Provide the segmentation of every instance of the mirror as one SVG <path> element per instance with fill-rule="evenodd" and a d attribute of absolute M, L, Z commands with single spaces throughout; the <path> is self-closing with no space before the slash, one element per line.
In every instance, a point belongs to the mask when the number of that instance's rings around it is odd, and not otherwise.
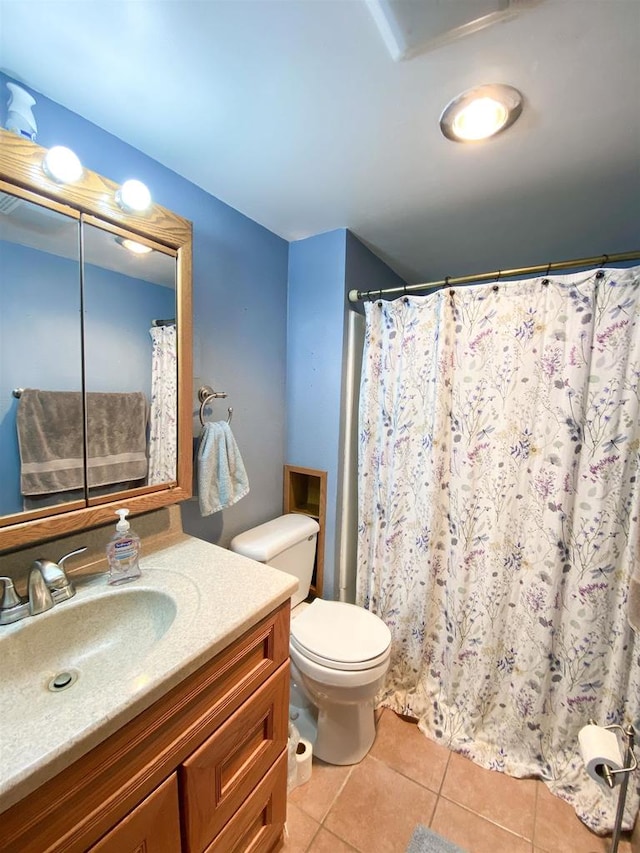
<path fill-rule="evenodd" d="M 133 514 L 186 499 L 191 492 L 191 223 L 156 205 L 146 214 L 125 214 L 115 202 L 116 184 L 86 170 L 80 182 L 62 186 L 48 179 L 40 167 L 46 150 L 5 131 L 0 131 L 0 551 L 111 521 L 114 507 L 126 504 Z"/>
<path fill-rule="evenodd" d="M 0 386 L 2 393 L 0 400 L 0 516 L 13 515 L 35 507 L 47 485 L 45 476 L 37 471 L 31 447 L 23 443 L 24 466 L 21 474 L 17 416 L 19 401 L 12 392 L 19 388 L 50 388 L 78 394 L 82 391 L 82 364 L 80 266 L 80 241 L 79 220 L 3 191 L 0 196 Z M 68 456 L 77 460 L 83 459 L 83 432 L 82 413 L 78 409 L 68 420 Z M 80 488 L 59 493 L 57 503 L 84 501 L 84 474 L 81 467 L 71 474 Z"/>

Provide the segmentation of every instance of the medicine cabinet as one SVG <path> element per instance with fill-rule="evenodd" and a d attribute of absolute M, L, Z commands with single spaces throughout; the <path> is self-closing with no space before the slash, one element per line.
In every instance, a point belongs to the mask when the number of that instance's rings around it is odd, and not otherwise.
<path fill-rule="evenodd" d="M 116 506 L 128 505 L 133 515 L 190 498 L 192 409 L 191 223 L 156 204 L 144 213 L 125 213 L 116 202 L 117 184 L 88 170 L 73 184 L 58 184 L 45 174 L 42 164 L 46 150 L 12 133 L 0 129 L 0 552 L 111 521 Z"/>

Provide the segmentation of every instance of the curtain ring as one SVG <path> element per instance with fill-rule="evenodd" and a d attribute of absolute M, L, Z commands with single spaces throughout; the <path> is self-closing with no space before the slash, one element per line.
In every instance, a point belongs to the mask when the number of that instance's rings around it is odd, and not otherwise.
<path fill-rule="evenodd" d="M 549 278 L 548 277 L 552 266 L 552 262 L 549 262 L 547 268 L 545 275 L 545 276 L 541 282 L 543 286 L 548 286 L 549 282 Z"/>
<path fill-rule="evenodd" d="M 407 286 L 406 282 L 405 282 L 403 290 L 403 294 L 404 294 L 403 300 L 404 304 L 408 304 L 409 300 L 407 296 Z"/>
<path fill-rule="evenodd" d="M 603 266 L 609 262 L 609 258 L 608 254 L 604 254 L 603 253 L 601 266 Z M 604 269 L 600 269 L 596 274 L 596 279 L 601 279 L 604 277 L 605 273 Z"/>

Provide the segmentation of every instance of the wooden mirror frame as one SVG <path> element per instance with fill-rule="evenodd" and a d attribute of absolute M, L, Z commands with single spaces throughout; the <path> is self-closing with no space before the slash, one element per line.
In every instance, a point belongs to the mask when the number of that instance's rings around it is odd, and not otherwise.
<path fill-rule="evenodd" d="M 178 361 L 178 392 L 177 481 L 169 483 L 139 488 L 92 499 L 83 508 L 65 509 L 65 505 L 2 517 L 0 521 L 0 553 L 44 540 L 55 538 L 112 521 L 114 517 L 114 507 L 126 504 L 133 515 L 177 503 L 192 496 L 192 226 L 189 221 L 156 204 L 143 214 L 127 214 L 117 205 L 115 195 L 119 185 L 85 168 L 79 180 L 71 184 L 58 184 L 46 175 L 42 166 L 47 149 L 0 128 L 0 189 L 34 201 L 78 219 L 82 216 L 88 222 L 90 217 L 115 233 L 131 235 L 175 251 L 177 265 L 176 298 L 177 353 Z"/>

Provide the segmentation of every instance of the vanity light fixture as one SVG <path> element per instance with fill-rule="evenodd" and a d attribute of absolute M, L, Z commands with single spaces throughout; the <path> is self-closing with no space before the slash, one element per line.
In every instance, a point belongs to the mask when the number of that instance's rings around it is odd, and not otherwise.
<path fill-rule="evenodd" d="M 488 84 L 466 91 L 451 101 L 445 109 L 440 118 L 440 127 L 444 136 L 452 141 L 463 142 L 479 141 L 491 137 L 512 125 L 522 112 L 522 95 L 516 88 L 503 84 Z"/>
<path fill-rule="evenodd" d="M 131 252 L 138 255 L 144 255 L 153 251 L 151 247 L 148 246 L 128 238 L 121 238 L 117 237 L 115 241 Z"/>
<path fill-rule="evenodd" d="M 146 185 L 140 181 L 135 179 L 131 179 L 124 182 L 120 189 L 116 193 L 116 201 L 121 208 L 126 212 L 139 213 L 146 211 L 150 206 L 152 201 L 150 192 Z"/>
<path fill-rule="evenodd" d="M 58 183 L 72 183 L 80 179 L 83 173 L 83 167 L 77 155 L 69 148 L 62 146 L 55 146 L 47 151 L 43 161 L 43 170 L 48 177 Z"/>

